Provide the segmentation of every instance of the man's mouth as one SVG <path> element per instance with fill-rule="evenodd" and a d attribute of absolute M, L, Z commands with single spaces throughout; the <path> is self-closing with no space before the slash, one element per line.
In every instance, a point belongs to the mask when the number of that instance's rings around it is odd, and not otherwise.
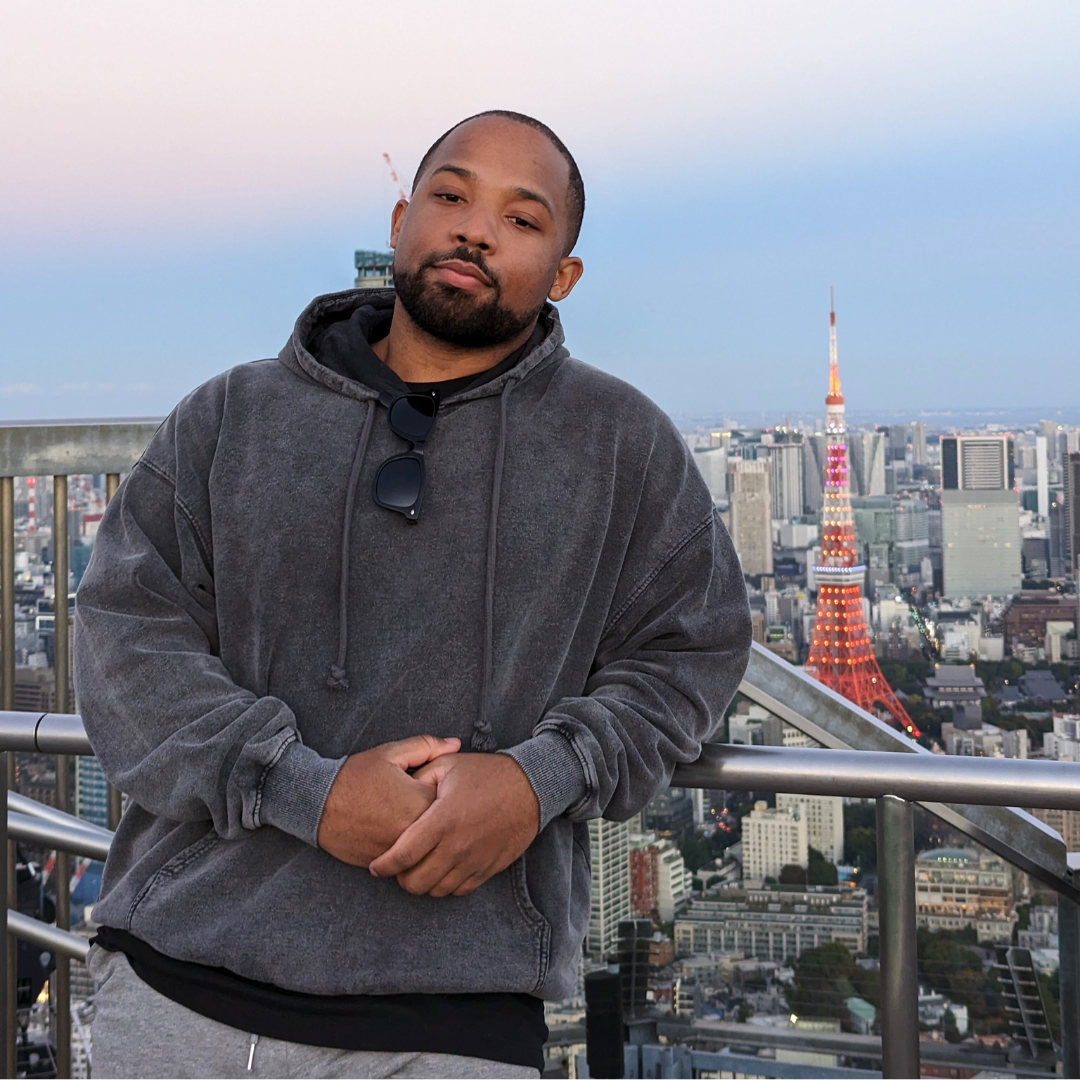
<path fill-rule="evenodd" d="M 470 291 L 477 291 L 492 286 L 491 279 L 476 265 L 462 260 L 452 259 L 434 264 L 433 268 L 440 279 L 450 285 Z"/>

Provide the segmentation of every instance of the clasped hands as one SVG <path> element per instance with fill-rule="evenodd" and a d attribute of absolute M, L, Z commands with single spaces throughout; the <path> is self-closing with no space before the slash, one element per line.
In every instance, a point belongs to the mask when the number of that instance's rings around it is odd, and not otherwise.
<path fill-rule="evenodd" d="M 425 735 L 380 745 L 346 759 L 329 792 L 318 830 L 318 845 L 339 860 L 369 869 L 377 877 L 395 877 L 402 887 L 414 895 L 464 896 L 518 859 L 538 833 L 540 805 L 524 772 L 514 759 L 504 754 L 460 753 L 460 740 Z"/>

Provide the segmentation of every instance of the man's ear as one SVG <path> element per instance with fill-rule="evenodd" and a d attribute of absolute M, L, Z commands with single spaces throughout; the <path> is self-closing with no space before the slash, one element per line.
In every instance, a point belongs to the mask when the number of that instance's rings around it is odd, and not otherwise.
<path fill-rule="evenodd" d="M 548 298 L 553 302 L 557 302 L 568 296 L 571 292 L 583 273 L 583 264 L 581 259 L 573 256 L 565 256 L 560 261 L 554 281 L 548 294 Z"/>
<path fill-rule="evenodd" d="M 402 225 L 408 205 L 408 200 L 403 198 L 398 201 L 392 211 L 391 224 L 391 232 L 389 242 L 390 249 L 396 248 Z"/>

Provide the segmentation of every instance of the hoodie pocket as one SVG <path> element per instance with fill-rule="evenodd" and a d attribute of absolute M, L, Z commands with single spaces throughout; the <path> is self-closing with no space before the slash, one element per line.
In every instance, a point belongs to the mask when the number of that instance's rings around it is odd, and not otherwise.
<path fill-rule="evenodd" d="M 377 879 L 273 829 L 261 829 L 234 841 L 207 835 L 169 860 L 141 893 L 129 929 L 161 951 L 176 958 L 225 968 L 253 979 L 311 994 L 473 993 L 484 992 L 540 993 L 551 977 L 554 929 L 533 896 L 535 882 L 526 882 L 526 864 L 522 858 L 465 897 L 411 896 L 392 879 Z"/>
<path fill-rule="evenodd" d="M 151 875 L 133 899 L 129 909 L 126 930 L 131 931 L 133 921 L 139 908 L 148 897 L 159 888 L 165 888 L 170 880 L 174 879 L 211 851 L 220 839 L 212 824 L 207 823 L 207 831 L 193 842 L 188 844 L 164 863 L 156 872 Z"/>

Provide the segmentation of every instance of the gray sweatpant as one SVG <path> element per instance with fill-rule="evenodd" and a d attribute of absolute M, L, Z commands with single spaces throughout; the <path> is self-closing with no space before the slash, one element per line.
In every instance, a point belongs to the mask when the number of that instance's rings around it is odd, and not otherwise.
<path fill-rule="evenodd" d="M 96 1014 L 91 1028 L 93 1078 L 267 1077 L 312 1078 L 537 1078 L 540 1074 L 534 1069 L 477 1058 L 443 1054 L 355 1051 L 309 1046 L 249 1034 L 204 1017 L 157 993 L 134 973 L 125 955 L 92 946 L 87 964 L 96 984 Z"/>

